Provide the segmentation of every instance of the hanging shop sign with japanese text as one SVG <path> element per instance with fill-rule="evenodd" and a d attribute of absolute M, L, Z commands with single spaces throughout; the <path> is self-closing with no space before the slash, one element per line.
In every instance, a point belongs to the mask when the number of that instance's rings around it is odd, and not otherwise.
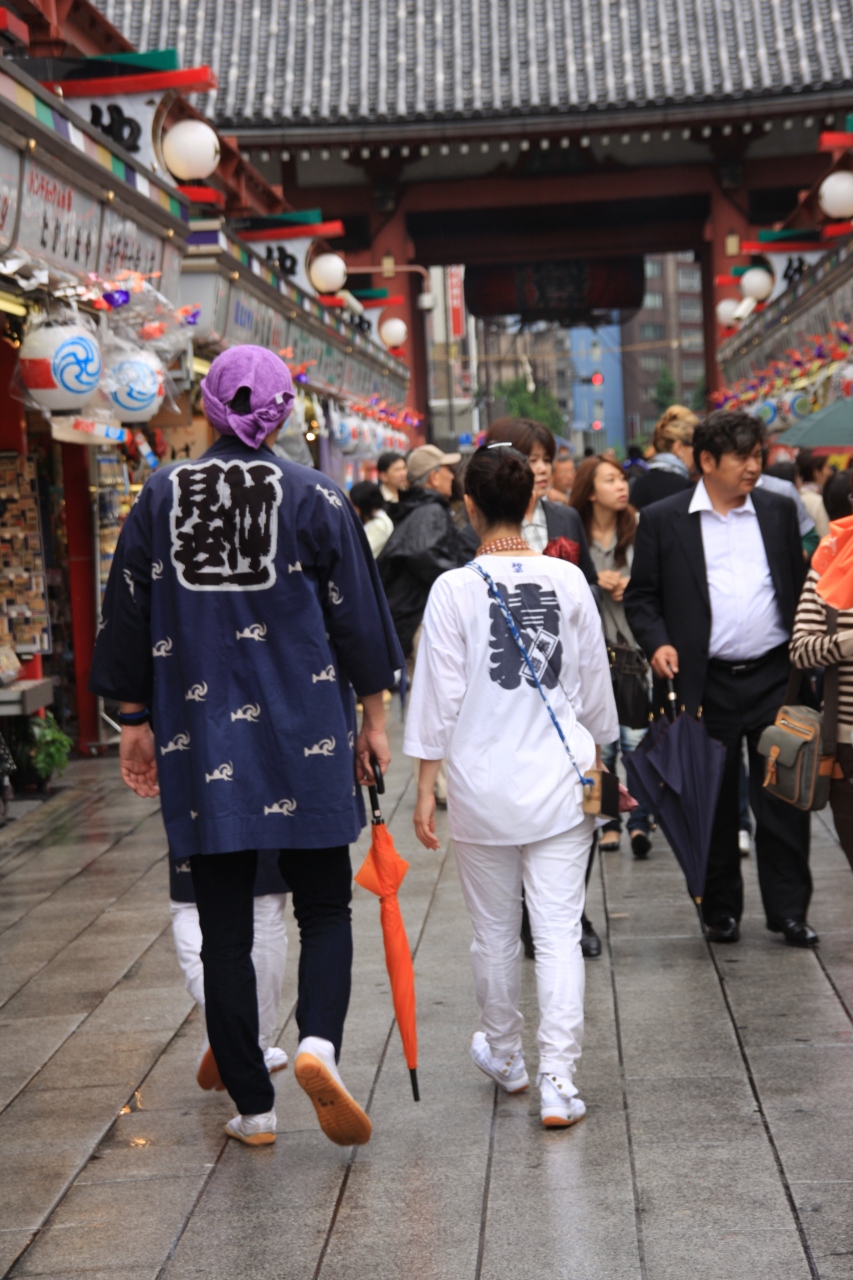
<path fill-rule="evenodd" d="M 20 223 L 17 245 L 35 257 L 58 269 L 79 275 L 96 269 L 100 227 L 101 206 L 96 199 L 74 185 L 55 176 L 32 158 L 28 156 L 24 165 Z"/>
<path fill-rule="evenodd" d="M 163 256 L 163 241 L 157 236 L 141 227 L 130 217 L 109 206 L 104 210 L 98 267 L 99 274 L 104 278 L 109 278 L 123 271 L 140 272 L 157 288 Z"/>

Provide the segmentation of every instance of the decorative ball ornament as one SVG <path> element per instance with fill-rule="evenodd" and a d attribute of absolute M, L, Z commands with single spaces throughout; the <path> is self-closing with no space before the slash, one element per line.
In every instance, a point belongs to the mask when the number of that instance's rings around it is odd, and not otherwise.
<path fill-rule="evenodd" d="M 387 349 L 400 348 L 406 341 L 408 334 L 407 326 L 401 318 L 391 317 L 382 322 L 379 328 L 380 337 Z"/>
<path fill-rule="evenodd" d="M 327 252 L 320 254 L 312 260 L 308 269 L 308 274 L 312 285 L 320 295 L 335 295 L 345 285 L 347 278 L 347 268 L 344 259 L 336 253 Z"/>
<path fill-rule="evenodd" d="M 734 298 L 723 298 L 717 303 L 716 310 L 716 317 L 718 322 L 722 327 L 727 328 L 732 327 L 736 322 L 735 314 L 740 304 L 738 299 Z"/>
<path fill-rule="evenodd" d="M 33 400 L 45 409 L 57 412 L 76 411 L 89 401 L 96 391 L 101 377 L 102 361 L 99 345 L 90 332 L 79 324 L 47 322 L 30 330 L 24 338 L 19 354 L 22 381 Z"/>
<path fill-rule="evenodd" d="M 770 271 L 763 267 L 757 266 L 748 269 L 741 278 L 740 287 L 744 297 L 751 298 L 758 302 L 763 302 L 771 295 L 775 282 L 774 277 Z"/>
<path fill-rule="evenodd" d="M 107 358 L 102 390 L 111 408 L 122 423 L 146 423 L 159 411 L 165 396 L 163 365 L 153 351 L 141 350 L 131 352 L 122 349 L 111 359 Z"/>
<path fill-rule="evenodd" d="M 818 198 L 820 208 L 827 217 L 833 219 L 850 219 L 853 215 L 853 172 L 839 170 L 829 175 L 822 183 L 819 189 Z"/>
<path fill-rule="evenodd" d="M 163 156 L 171 174 L 181 182 L 209 178 L 219 165 L 221 155 L 219 139 L 215 131 L 206 122 L 199 120 L 183 120 L 172 126 L 162 139 Z"/>

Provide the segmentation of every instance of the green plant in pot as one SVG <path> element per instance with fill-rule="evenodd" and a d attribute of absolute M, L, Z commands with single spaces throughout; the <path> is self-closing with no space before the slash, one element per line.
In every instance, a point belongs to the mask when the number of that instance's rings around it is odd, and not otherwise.
<path fill-rule="evenodd" d="M 18 769 L 15 780 L 18 789 L 44 789 L 54 774 L 61 774 L 66 767 L 73 742 L 61 729 L 51 713 L 47 712 L 43 718 L 35 716 L 13 720 L 9 746 Z"/>

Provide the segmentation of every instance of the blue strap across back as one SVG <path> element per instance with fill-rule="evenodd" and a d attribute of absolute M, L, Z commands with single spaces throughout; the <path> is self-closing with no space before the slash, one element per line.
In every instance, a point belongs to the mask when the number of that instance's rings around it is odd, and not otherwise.
<path fill-rule="evenodd" d="M 582 786 L 594 786 L 594 779 L 586 777 L 581 773 L 559 722 L 539 679 L 511 611 L 492 578 L 477 562 L 469 562 L 467 566 L 476 572 L 485 581 L 490 594 L 501 610 L 511 635 L 528 669 L 538 691 L 548 711 L 549 715 Z"/>

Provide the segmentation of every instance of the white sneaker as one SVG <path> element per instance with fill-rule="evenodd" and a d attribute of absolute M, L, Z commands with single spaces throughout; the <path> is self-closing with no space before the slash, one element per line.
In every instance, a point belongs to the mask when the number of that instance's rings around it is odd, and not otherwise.
<path fill-rule="evenodd" d="M 539 1075 L 537 1082 L 540 1090 L 540 1111 L 541 1121 L 544 1127 L 568 1127 L 582 1120 L 586 1113 L 585 1103 L 577 1096 L 571 1079 L 551 1074 Z"/>
<path fill-rule="evenodd" d="M 264 1058 L 265 1064 L 270 1074 L 285 1069 L 288 1065 L 288 1055 L 284 1050 L 276 1046 L 271 1046 L 264 1051 Z"/>
<path fill-rule="evenodd" d="M 740 829 L 738 833 L 738 840 L 739 850 L 741 857 L 749 857 L 750 853 L 750 835 L 748 831 Z"/>
<path fill-rule="evenodd" d="M 529 1087 L 529 1077 L 526 1070 L 522 1053 L 518 1051 L 504 1060 L 495 1059 L 484 1033 L 479 1031 L 474 1034 L 471 1043 L 471 1055 L 478 1068 L 493 1079 L 509 1094 L 521 1093 Z"/>
<path fill-rule="evenodd" d="M 276 1130 L 277 1120 L 275 1110 L 268 1113 L 252 1115 L 237 1115 L 225 1125 L 225 1134 L 251 1146 L 268 1145 L 276 1142 Z"/>
<path fill-rule="evenodd" d="M 368 1143 L 372 1132 L 371 1120 L 343 1085 L 335 1060 L 334 1047 L 328 1040 L 317 1037 L 305 1037 L 298 1046 L 294 1070 L 294 1075 L 313 1103 L 320 1125 L 327 1137 L 339 1145 L 345 1146 Z"/>

